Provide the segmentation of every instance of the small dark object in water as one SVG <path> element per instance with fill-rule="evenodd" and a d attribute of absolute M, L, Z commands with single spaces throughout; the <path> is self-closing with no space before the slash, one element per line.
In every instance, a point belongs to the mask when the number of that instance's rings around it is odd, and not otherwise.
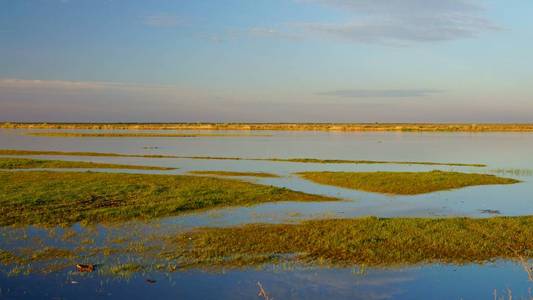
<path fill-rule="evenodd" d="M 93 272 L 95 269 L 95 265 L 89 264 L 76 264 L 76 268 L 78 272 Z"/>
<path fill-rule="evenodd" d="M 150 279 L 146 279 L 146 282 L 151 284 L 155 284 L 156 282 L 156 280 Z"/>
<path fill-rule="evenodd" d="M 489 214 L 500 214 L 502 213 L 498 210 L 487 209 L 478 210 L 482 213 Z"/>

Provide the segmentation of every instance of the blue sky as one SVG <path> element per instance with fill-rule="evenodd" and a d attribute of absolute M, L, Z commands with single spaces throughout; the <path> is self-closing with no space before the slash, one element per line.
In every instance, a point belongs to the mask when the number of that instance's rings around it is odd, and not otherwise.
<path fill-rule="evenodd" d="M 126 122 L 228 121 L 387 122 L 533 122 L 533 18 L 533 1 L 454 0 L 175 0 L 128 1 L 110 0 L 0 0 L 0 121 L 115 121 Z"/>

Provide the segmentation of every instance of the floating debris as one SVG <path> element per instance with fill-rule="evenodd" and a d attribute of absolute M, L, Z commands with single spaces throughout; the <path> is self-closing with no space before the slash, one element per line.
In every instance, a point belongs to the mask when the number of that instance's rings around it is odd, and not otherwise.
<path fill-rule="evenodd" d="M 257 284 L 259 289 L 258 297 L 260 297 L 264 299 L 265 300 L 272 300 L 274 299 L 270 297 L 264 289 L 261 283 L 258 280 Z"/>
<path fill-rule="evenodd" d="M 76 264 L 76 270 L 79 272 L 92 272 L 94 271 L 96 266 L 91 264 Z"/>

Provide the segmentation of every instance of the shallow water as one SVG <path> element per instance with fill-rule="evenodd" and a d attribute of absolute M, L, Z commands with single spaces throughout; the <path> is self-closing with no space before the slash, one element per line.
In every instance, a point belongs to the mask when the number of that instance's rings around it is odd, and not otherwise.
<path fill-rule="evenodd" d="M 285 187 L 310 193 L 340 197 L 345 201 L 322 203 L 283 202 L 212 210 L 166 218 L 147 224 L 134 224 L 139 235 L 156 232 L 189 230 L 199 226 L 227 226 L 258 222 L 277 223 L 297 222 L 308 219 L 344 218 L 370 215 L 388 217 L 415 216 L 454 216 L 491 217 L 481 210 L 497 210 L 503 215 L 533 215 L 531 175 L 502 175 L 523 180 L 520 184 L 474 187 L 415 196 L 390 196 L 361 192 L 316 184 L 299 178 L 291 173 L 318 170 L 343 171 L 402 171 L 453 170 L 466 172 L 491 173 L 496 169 L 518 169 L 533 170 L 533 160 L 530 153 L 533 148 L 533 133 L 391 133 L 261 132 L 272 136 L 171 138 L 99 138 L 41 137 L 24 135 L 28 130 L 0 130 L 0 149 L 74 151 L 195 156 L 217 156 L 259 158 L 306 158 L 405 161 L 422 161 L 488 164 L 487 168 L 413 165 L 373 164 L 312 164 L 260 161 L 171 159 L 103 157 L 43 156 L 38 158 L 177 167 L 174 171 L 126 171 L 143 173 L 182 174 L 192 170 L 214 170 L 268 172 L 278 174 L 281 178 L 242 178 L 255 182 Z M 533 285 L 527 281 L 527 275 L 520 265 L 509 261 L 501 261 L 493 264 L 456 266 L 450 265 L 430 265 L 391 269 L 371 269 L 361 274 L 353 269 L 323 268 L 269 266 L 259 269 L 252 268 L 222 272 L 207 272 L 203 270 L 192 270 L 167 274 L 159 273 L 137 274 L 126 280 L 96 274 L 72 279 L 68 269 L 45 275 L 0 275 L 0 298 L 84 298 L 107 297 L 115 299 L 145 298 L 228 299 L 257 299 L 257 280 L 276 299 L 477 299 L 494 298 L 494 290 L 505 299 L 509 287 L 515 299 L 526 298 Z M 57 245 L 59 241 L 31 228 L 26 231 L 29 239 L 1 239 L 0 248 L 8 248 L 31 240 L 31 236 L 41 236 L 45 244 Z M 130 231 L 132 224 L 125 224 L 112 229 L 98 228 L 95 239 L 103 241 L 105 236 Z M 146 278 L 156 279 L 157 283 L 148 284 Z M 105 170 L 112 172 L 126 172 L 119 170 Z M 12 229 L 2 229 L 3 234 Z"/>
<path fill-rule="evenodd" d="M 3 287 L 1 296 L 7 299 L 91 299 L 98 298 L 121 299 L 258 299 L 258 281 L 273 299 L 494 299 L 494 295 L 507 299 L 510 292 L 514 299 L 530 299 L 532 285 L 518 266 L 508 262 L 498 262 L 486 265 L 446 266 L 440 265 L 420 266 L 398 269 L 367 269 L 362 274 L 358 268 L 351 269 L 303 268 L 286 269 L 281 266 L 270 266 L 263 269 L 252 269 L 232 270 L 224 272 L 208 272 L 196 270 L 166 274 L 136 274 L 126 279 L 110 279 L 99 276 L 58 273 L 42 276 L 7 277 L 0 275 Z M 149 284 L 147 279 L 157 281 Z"/>

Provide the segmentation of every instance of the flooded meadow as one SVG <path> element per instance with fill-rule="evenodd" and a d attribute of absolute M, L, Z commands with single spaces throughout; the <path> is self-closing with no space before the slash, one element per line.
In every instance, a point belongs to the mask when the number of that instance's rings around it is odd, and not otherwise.
<path fill-rule="evenodd" d="M 162 299 L 532 299 L 533 277 L 529 258 L 533 257 L 533 232 L 527 230 L 531 225 L 533 184 L 532 133 L 402 132 L 229 131 L 77 130 L 0 129 L 0 151 L 0 161 L 4 189 L 0 236 L 0 297 L 4 299 Z M 65 207 L 83 197 L 76 207 Z M 53 211 L 43 214 L 47 204 Z"/>

